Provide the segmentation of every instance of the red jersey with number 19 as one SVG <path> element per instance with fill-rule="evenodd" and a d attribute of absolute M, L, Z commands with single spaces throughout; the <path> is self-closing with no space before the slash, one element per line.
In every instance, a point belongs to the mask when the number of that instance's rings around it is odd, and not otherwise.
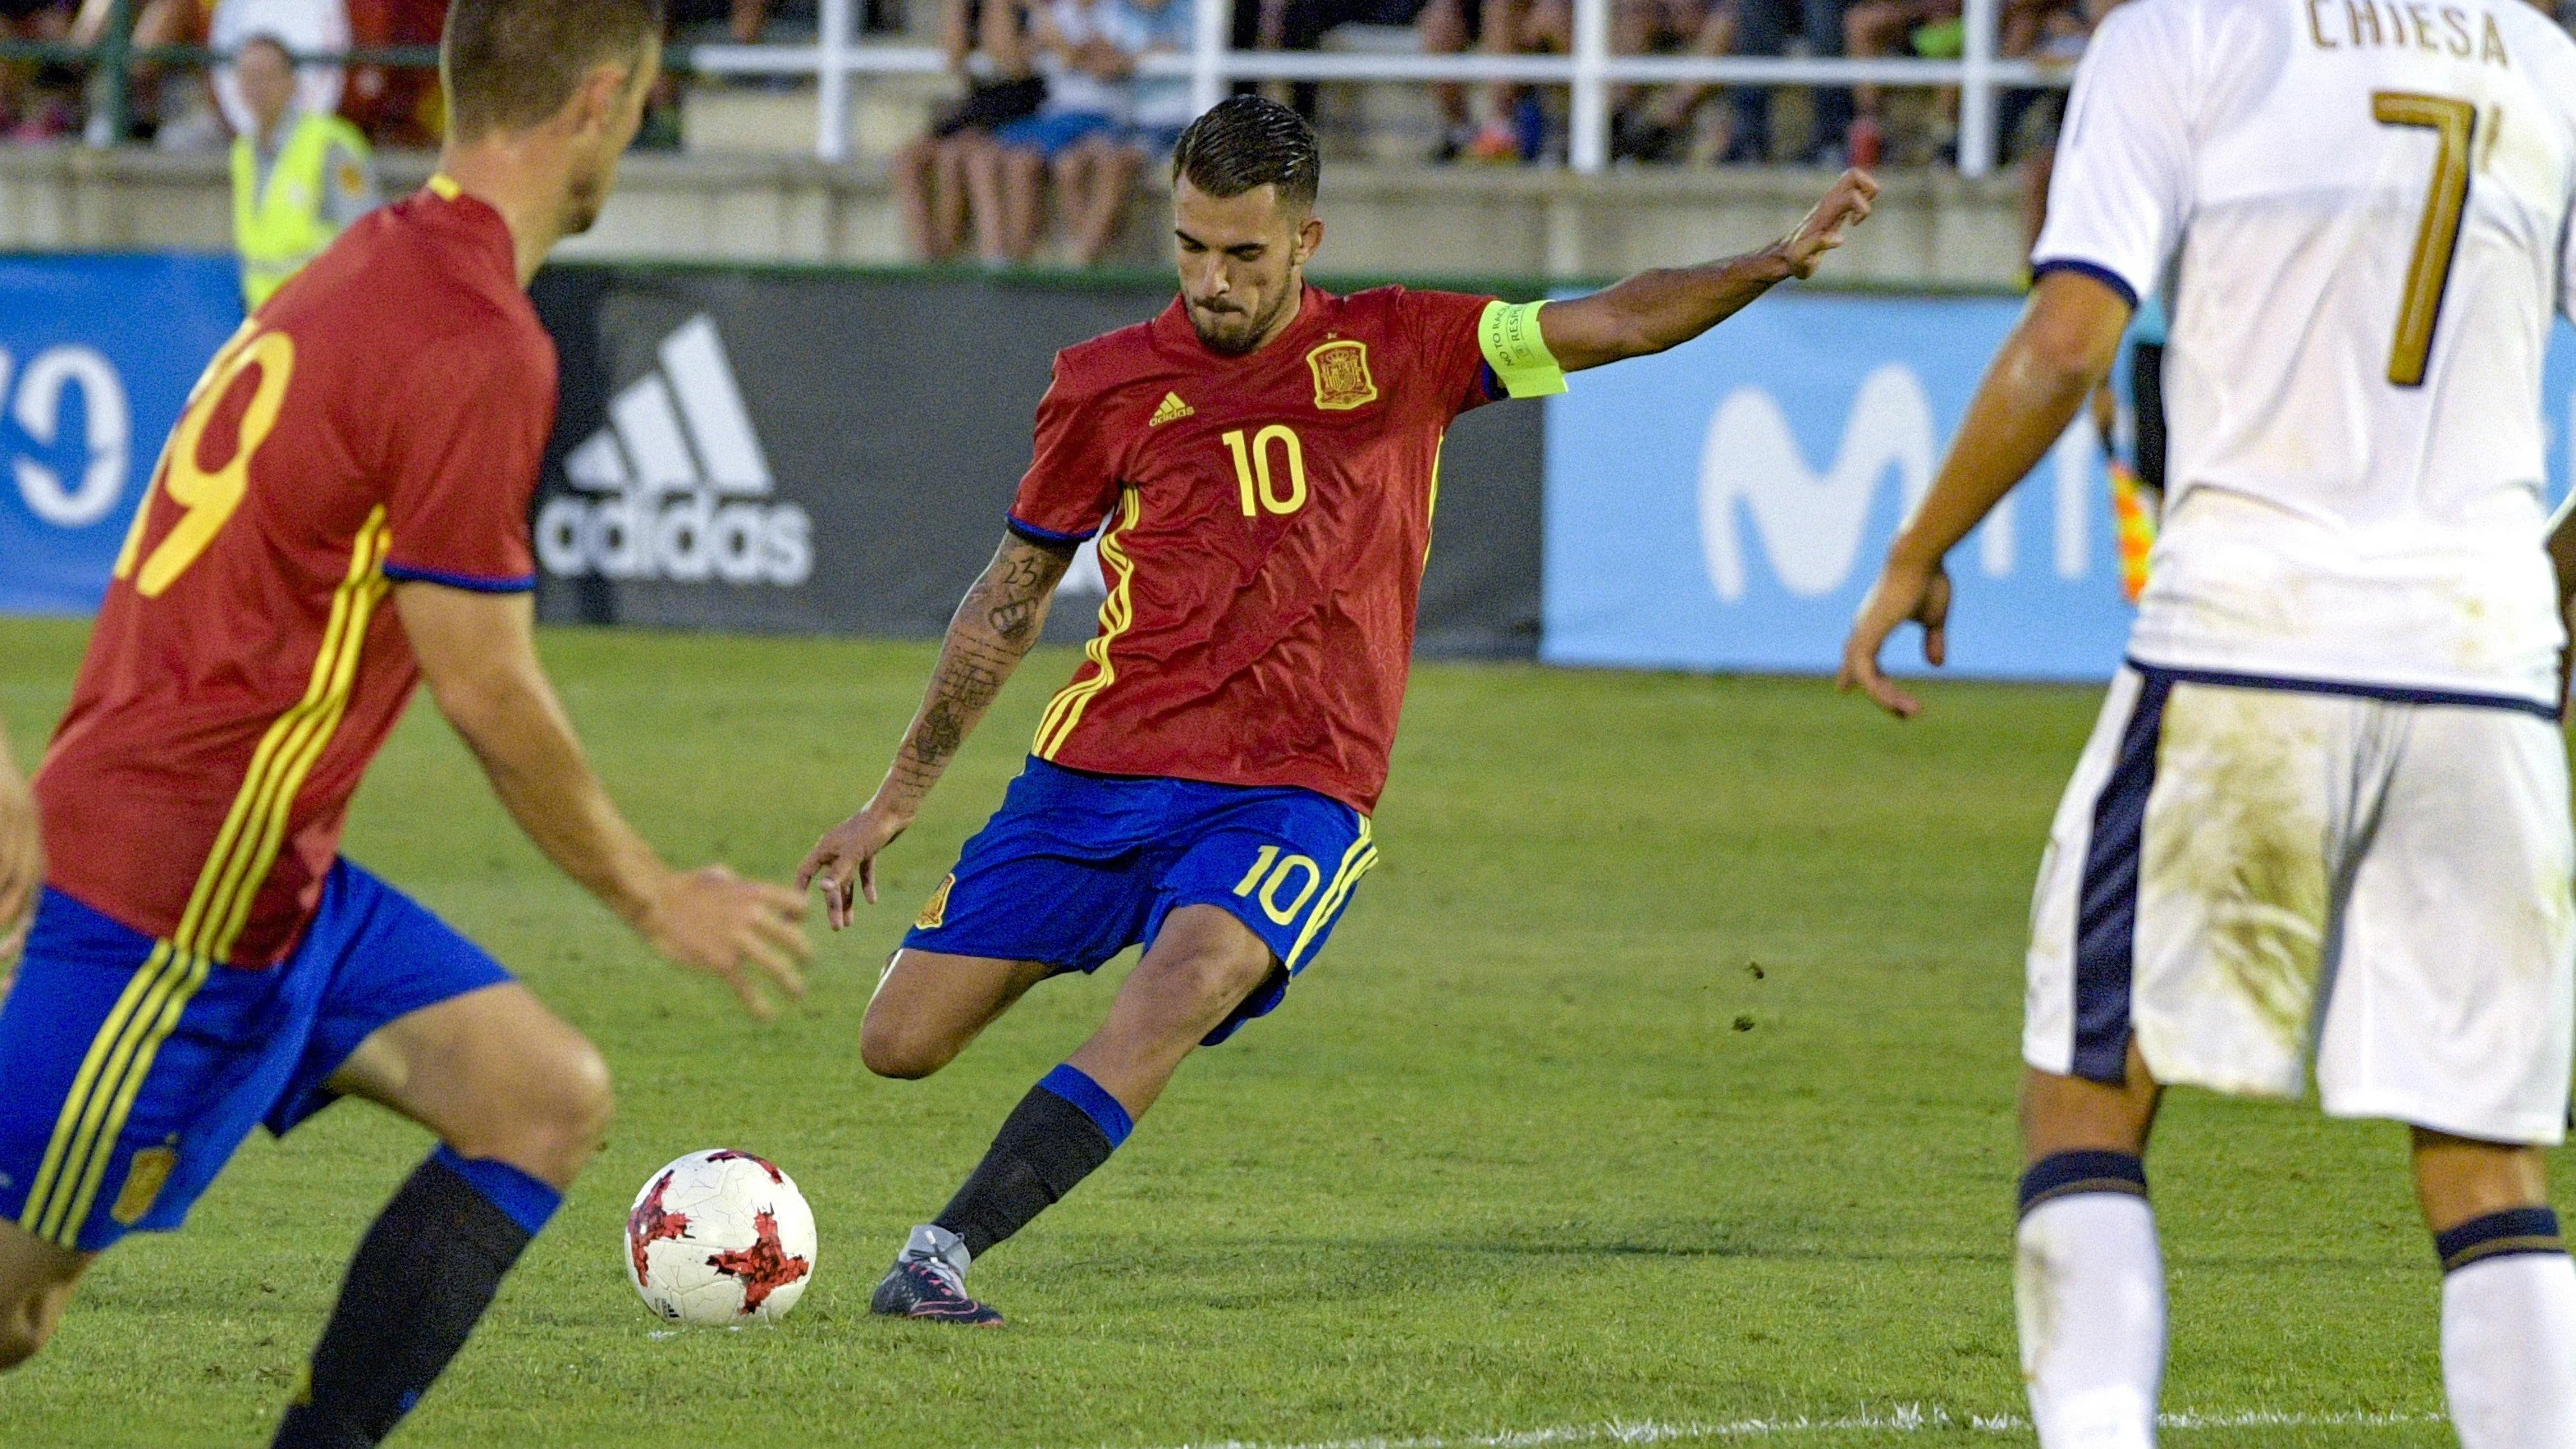
<path fill-rule="evenodd" d="M 1045 711 L 1034 754 L 1078 771 L 1310 789 L 1368 813 L 1382 792 L 1408 674 L 1420 580 L 1427 561 L 1444 431 L 1458 414 L 1501 395 L 1479 336 L 1489 297 L 1383 288 L 1340 298 L 1310 286 L 1289 330 L 1248 356 L 1224 357 L 1201 344 L 1179 300 L 1156 319 L 1063 351 L 1038 416 L 1036 455 L 1010 513 L 1015 532 L 1055 543 L 1096 535 L 1107 595 L 1086 661 Z"/>
<path fill-rule="evenodd" d="M 311 915 L 338 848 L 347 801 L 417 685 L 418 668 L 386 597 L 392 581 L 425 580 L 482 591 L 527 590 L 535 580 L 525 517 L 554 410 L 556 354 L 517 278 L 513 241 L 499 214 L 439 179 L 430 190 L 366 216 L 255 313 L 208 367 L 170 438 L 120 556 L 69 709 L 35 781 L 51 885 L 110 917 L 214 963 L 263 968 L 287 955 Z"/>

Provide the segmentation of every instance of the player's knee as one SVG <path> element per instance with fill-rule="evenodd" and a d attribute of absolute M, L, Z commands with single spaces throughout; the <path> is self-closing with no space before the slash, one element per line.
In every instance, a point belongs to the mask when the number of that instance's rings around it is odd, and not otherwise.
<path fill-rule="evenodd" d="M 1171 969 L 1179 984 L 1201 1004 L 1231 1008 L 1262 983 L 1270 973 L 1273 959 L 1266 945 L 1256 940 L 1207 945 L 1179 958 Z"/>
<path fill-rule="evenodd" d="M 874 1075 L 901 1080 L 919 1080 L 937 1072 L 956 1056 L 960 1046 L 939 1033 L 872 1010 L 862 1022 L 860 1052 L 863 1065 Z"/>
<path fill-rule="evenodd" d="M 22 1364 L 40 1351 L 51 1336 L 54 1318 L 46 1309 L 44 1294 L 34 1294 L 8 1305 L 5 1311 L 0 1311 L 0 1373 Z"/>
<path fill-rule="evenodd" d="M 544 1153 L 568 1169 L 577 1169 L 603 1143 L 614 1112 L 614 1094 L 609 1070 L 599 1051 L 586 1040 L 576 1036 L 551 1053 L 532 1089 L 521 1098 L 525 1130 L 540 1140 Z"/>

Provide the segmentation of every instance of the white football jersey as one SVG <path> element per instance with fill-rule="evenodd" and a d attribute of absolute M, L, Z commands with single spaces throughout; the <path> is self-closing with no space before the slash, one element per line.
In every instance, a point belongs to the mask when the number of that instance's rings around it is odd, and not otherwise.
<path fill-rule="evenodd" d="M 2576 309 L 2576 41 L 2525 0 L 2131 0 L 2107 16 L 2078 69 L 2034 269 L 2090 272 L 2137 301 L 2171 282 L 2173 306 L 2165 369 L 2170 497 L 2131 651 L 2150 665 L 2552 702 L 2562 631 L 2545 554 L 2543 359 L 2554 312 Z"/>

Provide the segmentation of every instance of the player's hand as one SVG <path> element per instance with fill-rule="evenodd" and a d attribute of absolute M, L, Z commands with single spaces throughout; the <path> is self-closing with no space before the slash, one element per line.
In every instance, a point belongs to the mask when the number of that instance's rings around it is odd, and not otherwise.
<path fill-rule="evenodd" d="M 792 998 L 802 998 L 806 988 L 799 966 L 813 953 L 801 923 L 807 909 L 803 893 L 769 883 L 743 880 L 721 864 L 670 874 L 647 907 L 637 927 L 655 949 L 683 968 L 718 978 L 734 990 L 754 1018 L 769 1020 L 777 1011 L 763 986 L 773 986 Z"/>
<path fill-rule="evenodd" d="M 1922 705 L 1882 673 L 1879 656 L 1889 636 L 1905 621 L 1923 626 L 1923 655 L 1927 663 L 1939 668 L 1946 660 L 1946 620 L 1953 589 L 1942 565 L 1937 560 L 1928 564 L 1892 559 L 1862 604 L 1845 646 L 1836 685 L 1844 692 L 1860 689 L 1882 708 L 1902 720 L 1919 715 Z"/>
<path fill-rule="evenodd" d="M 1797 228 L 1779 244 L 1779 251 L 1797 278 L 1811 278 L 1825 253 L 1842 245 L 1846 230 L 1869 217 L 1880 186 L 1868 173 L 1857 168 L 1844 171 L 1821 201 L 1810 211 Z"/>
<path fill-rule="evenodd" d="M 908 828 L 909 820 L 872 804 L 824 834 L 800 867 L 797 879 L 800 892 L 819 882 L 825 889 L 828 922 L 835 931 L 847 927 L 854 918 L 854 888 L 873 906 L 878 900 L 874 867 L 876 857 Z"/>
<path fill-rule="evenodd" d="M 44 874 L 43 853 L 36 810 L 29 790 L 0 762 L 0 804 L 0 968 L 14 960 L 23 942 Z"/>

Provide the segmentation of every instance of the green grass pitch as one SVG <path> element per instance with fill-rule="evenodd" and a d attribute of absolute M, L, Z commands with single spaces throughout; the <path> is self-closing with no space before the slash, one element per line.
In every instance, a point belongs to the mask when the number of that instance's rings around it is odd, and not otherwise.
<path fill-rule="evenodd" d="M 2092 690 L 1939 686 L 1928 719 L 1901 728 L 1813 681 L 1724 680 L 1455 665 L 1421 669 L 1378 833 L 1385 855 L 1330 947 L 1278 1014 L 1192 1062 L 1114 1162 L 974 1274 L 1013 1325 L 989 1334 L 872 1321 L 865 1299 L 905 1229 L 944 1201 L 1012 1102 L 1097 1022 L 1124 967 L 1043 987 L 948 1071 L 923 1084 L 872 1080 L 856 1063 L 856 1029 L 879 966 L 911 913 L 997 798 L 1069 654 L 1034 657 L 887 867 L 887 903 L 824 947 L 810 1002 L 769 1028 L 657 963 L 516 835 L 443 722 L 416 708 L 358 799 L 349 850 L 486 943 L 603 1046 L 621 1083 L 614 1140 L 399 1442 L 420 1446 L 841 1445 L 1080 1449 L 1225 1443 L 2027 1443 L 2012 1327 L 2009 1259 L 2022 928 L 2045 822 L 2095 707 Z M 2166 1410 L 2201 1417 L 2189 1445 L 2442 1445 L 2434 1267 L 2406 1191 L 2399 1129 L 2178 1093 L 2153 1158 L 2176 1316 Z M 0 1444 L 173 1446 L 263 1444 L 359 1231 L 426 1144 L 417 1129 L 349 1104 L 279 1145 L 255 1137 L 178 1236 L 132 1239 L 100 1263 L 48 1354 L 0 1382 Z M 926 647 L 556 631 L 543 648 L 612 789 L 669 855 L 779 876 L 872 785 L 920 690 Z M 811 1196 L 823 1236 L 815 1286 L 777 1330 L 663 1335 L 624 1283 L 617 1248 L 629 1196 L 668 1157 L 718 1144 L 774 1155 Z M 78 625 L 0 622 L 0 702 L 24 753 L 50 728 L 78 660 Z"/>

